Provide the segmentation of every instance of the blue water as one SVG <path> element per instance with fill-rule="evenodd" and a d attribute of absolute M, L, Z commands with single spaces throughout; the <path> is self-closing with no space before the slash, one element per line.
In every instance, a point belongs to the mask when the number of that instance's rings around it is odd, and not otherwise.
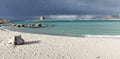
<path fill-rule="evenodd" d="M 55 21 L 57 22 L 15 22 L 13 23 L 22 24 L 33 24 L 40 23 L 46 25 L 54 25 L 56 26 L 51 26 L 43 28 L 10 28 L 8 29 L 18 31 L 32 33 L 42 34 L 57 35 L 72 36 L 78 37 L 90 35 L 110 35 L 114 36 L 116 35 L 120 35 L 120 22 L 118 21 L 57 21 L 59 22 Z"/>

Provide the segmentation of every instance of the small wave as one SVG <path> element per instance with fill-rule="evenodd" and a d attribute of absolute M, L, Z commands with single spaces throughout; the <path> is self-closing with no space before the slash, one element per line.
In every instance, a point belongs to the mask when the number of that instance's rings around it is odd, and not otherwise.
<path fill-rule="evenodd" d="M 83 35 L 86 37 L 91 37 L 102 38 L 100 37 L 109 38 L 120 38 L 120 35 Z"/>
<path fill-rule="evenodd" d="M 1 27 L 0 30 L 5 31 L 9 31 L 7 32 L 11 31 L 5 27 Z"/>

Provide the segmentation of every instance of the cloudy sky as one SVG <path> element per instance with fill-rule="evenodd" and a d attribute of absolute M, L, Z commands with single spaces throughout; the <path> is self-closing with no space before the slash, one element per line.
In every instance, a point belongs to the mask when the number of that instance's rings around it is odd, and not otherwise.
<path fill-rule="evenodd" d="M 120 12 L 120 0 L 0 0 L 0 16 L 15 16 L 13 17 L 18 16 L 16 17 L 20 16 L 22 17 L 27 16 L 29 18 L 28 16 L 32 16 L 47 15 L 104 15 L 119 14 Z"/>

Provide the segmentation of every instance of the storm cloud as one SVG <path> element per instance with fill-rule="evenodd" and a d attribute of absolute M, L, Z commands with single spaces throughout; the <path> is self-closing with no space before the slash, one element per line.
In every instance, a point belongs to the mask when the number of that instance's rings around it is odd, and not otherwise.
<path fill-rule="evenodd" d="M 1 0 L 0 3 L 0 16 L 31 16 L 46 15 L 76 15 L 91 14 L 116 14 L 120 12 L 120 0 Z"/>

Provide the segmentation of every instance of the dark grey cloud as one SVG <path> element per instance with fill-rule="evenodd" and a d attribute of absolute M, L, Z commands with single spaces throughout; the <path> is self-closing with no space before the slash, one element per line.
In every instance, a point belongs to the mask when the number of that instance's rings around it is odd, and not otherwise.
<path fill-rule="evenodd" d="M 0 0 L 0 16 L 31 16 L 46 15 L 79 15 L 94 14 L 119 14 L 120 12 L 120 0 Z"/>

